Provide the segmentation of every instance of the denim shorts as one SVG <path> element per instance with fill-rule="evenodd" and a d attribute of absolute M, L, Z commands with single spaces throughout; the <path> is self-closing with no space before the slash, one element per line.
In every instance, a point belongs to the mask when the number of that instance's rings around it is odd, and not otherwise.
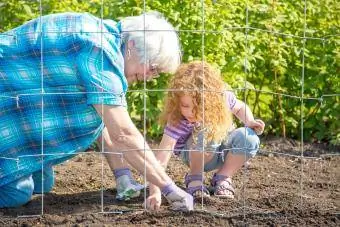
<path fill-rule="evenodd" d="M 247 160 L 255 156 L 259 148 L 260 142 L 259 138 L 256 134 L 251 128 L 246 127 L 242 127 L 234 130 L 230 132 L 225 140 L 221 144 L 217 144 L 213 142 L 208 143 L 204 148 L 204 151 L 214 153 L 213 158 L 209 162 L 205 164 L 204 168 L 204 172 L 208 172 L 217 169 L 221 168 L 224 162 L 226 155 L 230 152 L 234 155 L 244 155 Z M 180 154 L 181 159 L 188 167 L 190 162 L 189 157 L 189 151 L 192 150 L 196 152 L 199 151 L 203 152 L 203 133 L 198 133 L 196 145 L 193 145 L 193 139 L 191 138 L 187 141 L 186 145 Z"/>

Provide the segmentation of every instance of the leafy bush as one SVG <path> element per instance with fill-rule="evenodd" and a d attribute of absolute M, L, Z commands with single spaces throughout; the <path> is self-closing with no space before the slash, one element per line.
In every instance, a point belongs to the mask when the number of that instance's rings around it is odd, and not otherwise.
<path fill-rule="evenodd" d="M 104 18 L 113 18 L 117 20 L 122 17 L 141 14 L 145 10 L 156 10 L 162 13 L 179 31 L 183 52 L 183 62 L 203 58 L 219 67 L 225 80 L 235 89 L 238 96 L 250 105 L 256 117 L 264 119 L 267 124 L 266 133 L 301 139 L 301 129 L 303 125 L 303 139 L 310 141 L 330 141 L 335 144 L 340 144 L 339 101 L 340 86 L 339 67 L 339 24 L 336 1 L 328 0 L 307 0 L 306 22 L 304 18 L 304 1 L 270 1 L 266 0 L 258 1 L 225 0 L 205 1 L 203 9 L 200 1 L 180 0 L 147 0 L 144 5 L 143 0 L 105 0 L 103 8 Z M 139 90 L 129 93 L 128 99 L 131 116 L 140 129 L 144 129 L 144 110 L 147 134 L 152 137 L 158 137 L 163 131 L 157 122 L 157 117 L 161 110 L 164 91 L 146 91 L 146 109 L 144 105 L 144 84 L 130 86 L 130 90 Z M 0 3 L 0 31 L 4 31 L 19 25 L 32 18 L 40 16 L 39 2 L 30 0 L 9 0 Z M 42 14 L 67 11 L 88 12 L 100 17 L 101 13 L 101 0 L 43 0 L 41 6 Z M 147 82 L 146 89 L 165 89 L 169 75 L 164 75 L 156 81 Z"/>

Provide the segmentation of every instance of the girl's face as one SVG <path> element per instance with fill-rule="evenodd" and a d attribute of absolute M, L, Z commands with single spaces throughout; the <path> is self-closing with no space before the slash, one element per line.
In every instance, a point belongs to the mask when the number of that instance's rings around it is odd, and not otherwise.
<path fill-rule="evenodd" d="M 195 116 L 194 109 L 194 105 L 192 97 L 188 95 L 184 95 L 180 97 L 180 111 L 183 116 L 190 122 L 194 122 L 196 121 Z"/>

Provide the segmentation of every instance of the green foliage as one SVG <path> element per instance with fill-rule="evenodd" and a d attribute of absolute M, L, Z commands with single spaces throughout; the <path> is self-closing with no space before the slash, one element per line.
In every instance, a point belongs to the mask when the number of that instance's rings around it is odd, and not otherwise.
<path fill-rule="evenodd" d="M 282 1 L 254 0 L 250 1 L 234 0 L 205 0 L 203 9 L 201 1 L 181 0 L 147 0 L 144 5 L 143 0 L 105 0 L 102 9 L 100 0 L 42 0 L 41 9 L 43 14 L 66 11 L 89 12 L 100 17 L 101 13 L 107 18 L 119 19 L 126 16 L 137 15 L 146 10 L 158 10 L 178 29 L 183 51 L 183 62 L 203 58 L 219 67 L 225 80 L 236 90 L 239 98 L 245 100 L 251 107 L 255 116 L 264 119 L 267 125 L 266 133 L 301 138 L 301 126 L 303 126 L 303 136 L 306 141 L 330 141 L 334 144 L 340 144 L 339 96 L 327 96 L 340 93 L 339 60 L 339 23 L 337 0 L 307 0 L 306 21 L 304 17 L 304 1 L 296 1 L 290 0 Z M 155 138 L 162 132 L 157 120 L 163 105 L 164 92 L 143 92 L 144 84 L 130 86 L 130 90 L 139 90 L 130 93 L 128 98 L 130 115 L 140 129 L 144 129 L 144 111 L 147 134 Z M 0 0 L 0 31 L 5 31 L 40 15 L 40 5 L 38 0 Z M 144 86 L 148 89 L 165 89 L 169 75 L 163 75 L 158 80 L 149 82 Z M 315 38 L 304 40 L 303 36 Z M 144 97 L 147 103 L 144 107 Z M 302 95 L 305 99 L 300 99 Z"/>

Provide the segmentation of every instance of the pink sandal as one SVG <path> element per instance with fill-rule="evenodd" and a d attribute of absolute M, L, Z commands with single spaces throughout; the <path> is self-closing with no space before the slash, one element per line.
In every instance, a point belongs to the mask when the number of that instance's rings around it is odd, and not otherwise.
<path fill-rule="evenodd" d="M 210 197 L 210 194 L 207 188 L 203 185 L 193 186 L 189 187 L 189 184 L 193 181 L 203 181 L 203 176 L 199 174 L 197 175 L 192 175 L 186 174 L 185 178 L 186 192 L 190 194 L 195 198 L 204 197 Z"/>
<path fill-rule="evenodd" d="M 214 195 L 218 197 L 224 198 L 228 198 L 233 199 L 235 194 L 235 190 L 232 185 L 231 179 L 227 176 L 221 175 L 219 175 L 215 173 L 212 179 L 212 180 L 211 184 L 214 190 Z"/>

